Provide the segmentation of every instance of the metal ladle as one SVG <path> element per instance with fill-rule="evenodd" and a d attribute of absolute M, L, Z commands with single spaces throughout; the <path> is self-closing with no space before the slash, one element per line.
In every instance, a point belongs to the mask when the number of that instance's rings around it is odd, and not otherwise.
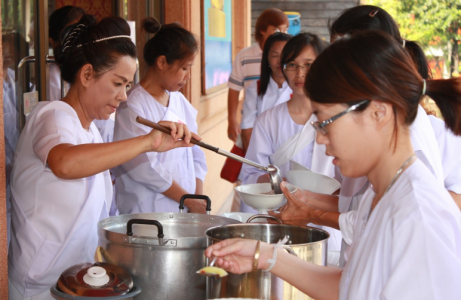
<path fill-rule="evenodd" d="M 197 140 L 192 137 L 190 142 L 194 144 L 212 151 L 235 160 L 252 166 L 261 170 L 268 172 L 270 176 L 270 181 L 272 188 L 276 194 L 282 194 L 281 190 L 280 185 L 283 180 L 279 170 L 275 165 L 270 164 L 266 167 L 247 159 L 237 155 Z M 152 128 L 158 130 L 167 134 L 171 134 L 171 129 L 154 122 L 148 120 L 141 117 L 137 116 L 136 121 L 139 123 Z"/>

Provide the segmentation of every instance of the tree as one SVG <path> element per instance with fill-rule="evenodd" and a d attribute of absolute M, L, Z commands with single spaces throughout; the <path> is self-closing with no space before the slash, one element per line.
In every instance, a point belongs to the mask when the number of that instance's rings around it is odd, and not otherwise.
<path fill-rule="evenodd" d="M 451 62 L 450 69 L 450 75 L 452 76 L 458 72 L 460 51 L 459 49 L 461 38 L 461 0 L 371 0 L 370 2 L 375 5 L 380 6 L 391 14 L 399 25 L 402 36 L 410 40 L 417 41 L 424 45 L 438 46 L 444 49 Z"/>

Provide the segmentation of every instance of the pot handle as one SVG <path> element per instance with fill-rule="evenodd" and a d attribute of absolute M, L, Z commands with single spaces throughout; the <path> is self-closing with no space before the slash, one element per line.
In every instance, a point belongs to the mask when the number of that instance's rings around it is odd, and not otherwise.
<path fill-rule="evenodd" d="M 280 224 L 282 224 L 282 221 L 278 218 L 273 216 L 261 214 L 259 214 L 249 217 L 246 223 L 250 223 L 255 219 L 260 218 L 271 219 L 276 221 Z"/>
<path fill-rule="evenodd" d="M 164 237 L 162 224 L 158 221 L 154 220 L 142 219 L 132 219 L 127 222 L 127 235 L 129 238 L 131 244 L 131 239 L 133 235 L 132 226 L 132 225 L 137 224 L 141 224 L 152 225 L 156 226 L 158 230 L 158 234 L 157 236 L 159 240 L 159 245 L 163 245 L 163 237 Z"/>
<path fill-rule="evenodd" d="M 207 204 L 206 209 L 206 214 L 209 215 L 210 215 L 211 207 L 211 201 L 209 197 L 205 195 L 187 194 L 186 194 L 182 196 L 180 200 L 179 211 L 181 213 L 183 213 L 184 207 L 184 203 L 187 198 L 195 199 L 199 199 L 206 200 Z"/>

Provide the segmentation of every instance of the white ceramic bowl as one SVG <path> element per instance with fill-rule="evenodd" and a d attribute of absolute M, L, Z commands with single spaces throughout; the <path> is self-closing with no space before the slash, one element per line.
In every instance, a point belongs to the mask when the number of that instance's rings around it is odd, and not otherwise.
<path fill-rule="evenodd" d="M 259 212 L 263 212 L 277 209 L 286 203 L 286 200 L 283 194 L 269 195 L 265 195 L 261 193 L 271 192 L 272 188 L 270 183 L 255 183 L 257 184 L 252 184 L 237 186 L 235 189 L 245 204 L 246 204 Z M 290 192 L 292 193 L 296 191 L 296 186 L 288 184 L 287 186 Z"/>
<path fill-rule="evenodd" d="M 307 190 L 318 193 L 325 194 L 332 194 L 341 187 L 341 184 L 335 179 L 322 174 L 317 173 L 309 171 L 291 170 L 293 171 L 288 171 L 285 175 L 288 182 L 302 189 Z"/>
<path fill-rule="evenodd" d="M 235 212 L 228 212 L 230 213 L 225 213 L 221 214 L 221 216 L 233 219 L 239 221 L 243 223 L 246 223 L 249 218 L 256 214 L 251 213 Z"/>

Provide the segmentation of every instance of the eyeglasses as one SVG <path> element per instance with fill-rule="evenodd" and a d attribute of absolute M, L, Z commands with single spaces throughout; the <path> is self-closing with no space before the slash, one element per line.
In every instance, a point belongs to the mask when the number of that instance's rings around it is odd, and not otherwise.
<path fill-rule="evenodd" d="M 301 67 L 302 72 L 307 73 L 308 69 L 310 68 L 311 64 L 299 65 L 298 65 L 294 63 L 287 63 L 289 64 L 284 64 L 283 68 L 287 71 L 297 71 L 299 67 L 300 69 Z"/>
<path fill-rule="evenodd" d="M 328 134 L 327 133 L 326 126 L 339 118 L 344 115 L 359 108 L 361 106 L 369 102 L 369 100 L 365 100 L 363 101 L 358 103 L 349 107 L 349 108 L 338 114 L 320 123 L 319 121 L 311 122 L 311 124 L 317 132 L 321 133 L 324 135 Z"/>

